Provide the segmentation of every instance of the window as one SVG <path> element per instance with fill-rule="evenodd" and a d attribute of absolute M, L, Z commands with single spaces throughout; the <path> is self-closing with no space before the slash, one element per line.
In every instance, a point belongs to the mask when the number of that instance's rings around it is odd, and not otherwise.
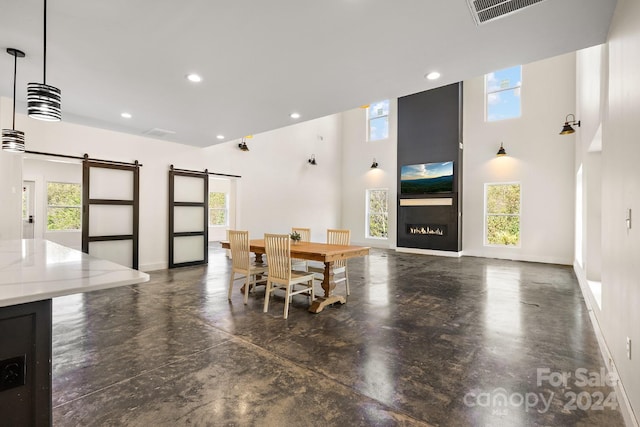
<path fill-rule="evenodd" d="M 368 238 L 388 239 L 388 212 L 387 189 L 371 189 L 367 191 L 367 228 L 366 233 Z"/>
<path fill-rule="evenodd" d="M 47 182 L 47 231 L 81 230 L 81 184 L 53 182 Z"/>
<path fill-rule="evenodd" d="M 370 105 L 367 110 L 368 132 L 368 141 L 373 141 L 385 139 L 389 138 L 389 100 L 385 100 Z"/>
<path fill-rule="evenodd" d="M 227 194 L 222 192 L 209 192 L 209 226 L 228 226 L 228 207 Z"/>
<path fill-rule="evenodd" d="M 521 194 L 520 184 L 516 183 L 502 183 L 500 184 L 485 184 L 485 203 L 486 207 L 485 224 L 485 245 L 512 246 L 520 246 L 520 216 Z"/>
<path fill-rule="evenodd" d="M 486 117 L 487 121 L 495 121 L 520 117 L 521 115 L 521 104 L 520 99 L 522 81 L 521 76 L 521 65 L 493 72 L 485 75 L 486 107 Z"/>
<path fill-rule="evenodd" d="M 28 216 L 30 201 L 31 196 L 30 194 L 29 187 L 27 186 L 23 186 L 22 199 L 22 220 L 24 221 L 28 220 Z"/>

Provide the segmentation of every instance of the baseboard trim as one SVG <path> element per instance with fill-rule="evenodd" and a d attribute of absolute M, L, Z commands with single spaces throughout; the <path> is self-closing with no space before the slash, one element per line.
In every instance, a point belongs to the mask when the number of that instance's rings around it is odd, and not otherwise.
<path fill-rule="evenodd" d="M 168 268 L 168 263 L 166 262 L 161 262 L 157 263 L 150 263 L 139 265 L 139 270 L 145 272 L 160 270 L 164 270 Z"/>
<path fill-rule="evenodd" d="M 461 252 L 445 251 L 425 249 L 411 248 L 399 247 L 395 247 L 396 252 L 416 254 L 429 255 L 452 257 L 459 258 L 464 254 Z"/>
<path fill-rule="evenodd" d="M 635 415 L 621 378 L 617 371 L 615 364 L 608 347 L 597 318 L 594 311 L 591 292 L 584 271 L 576 261 L 573 266 L 589 315 L 599 346 L 602 356 L 605 362 L 606 367 L 618 380 L 614 389 L 626 427 L 640 427 L 638 420 Z"/>
<path fill-rule="evenodd" d="M 474 251 L 464 250 L 463 256 L 471 256 L 485 258 L 490 258 L 516 261 L 533 262 L 551 264 L 572 266 L 572 262 L 566 259 L 554 257 L 537 256 L 513 254 L 494 253 L 490 253 L 482 251 Z"/>

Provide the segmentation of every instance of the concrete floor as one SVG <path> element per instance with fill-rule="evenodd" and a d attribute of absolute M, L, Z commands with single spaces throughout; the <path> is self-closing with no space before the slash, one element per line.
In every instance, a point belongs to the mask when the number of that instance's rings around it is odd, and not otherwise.
<path fill-rule="evenodd" d="M 622 418 L 610 396 L 612 389 L 600 383 L 583 386 L 576 373 L 595 378 L 604 366 L 578 284 L 570 267 L 468 257 L 458 259 L 395 253 L 376 249 L 368 257 L 350 261 L 351 294 L 346 305 L 330 307 L 318 314 L 308 313 L 306 296 L 296 295 L 287 320 L 282 319 L 283 297 L 275 295 L 268 314 L 262 312 L 264 287 L 251 294 L 245 307 L 237 284 L 231 304 L 226 299 L 229 263 L 222 250 L 211 248 L 209 266 L 153 272 L 150 283 L 54 299 L 53 330 L 53 413 L 55 426 L 180 426 L 184 425 L 333 426 L 467 426 L 623 426 Z M 565 382 L 559 380 L 562 374 L 571 374 Z"/>

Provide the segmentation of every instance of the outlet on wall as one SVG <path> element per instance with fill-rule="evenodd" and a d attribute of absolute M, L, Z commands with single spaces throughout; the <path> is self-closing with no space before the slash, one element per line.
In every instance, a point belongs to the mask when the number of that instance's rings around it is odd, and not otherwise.
<path fill-rule="evenodd" d="M 630 361 L 632 356 L 631 351 L 631 340 L 628 336 L 626 339 L 626 349 L 627 357 Z"/>
<path fill-rule="evenodd" d="M 0 361 L 0 392 L 19 386 L 25 385 L 26 371 L 25 372 L 26 362 L 26 355 L 19 356 Z"/>

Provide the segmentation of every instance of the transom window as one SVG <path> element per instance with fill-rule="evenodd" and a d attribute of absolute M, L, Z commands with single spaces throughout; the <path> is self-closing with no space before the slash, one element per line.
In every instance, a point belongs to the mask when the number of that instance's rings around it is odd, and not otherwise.
<path fill-rule="evenodd" d="M 209 192 L 209 226 L 228 226 L 228 198 L 226 193 L 222 192 Z"/>
<path fill-rule="evenodd" d="M 521 188 L 519 183 L 501 183 L 497 184 L 485 184 L 485 245 L 510 246 L 520 246 L 520 221 L 521 199 Z"/>
<path fill-rule="evenodd" d="M 47 182 L 47 231 L 54 231 L 81 230 L 81 203 L 82 199 L 81 192 L 81 185 L 72 183 Z"/>
<path fill-rule="evenodd" d="M 367 198 L 367 207 L 366 211 L 367 216 L 366 221 L 367 227 L 366 234 L 368 238 L 388 239 L 388 189 L 368 189 L 366 194 Z"/>
<path fill-rule="evenodd" d="M 521 65 L 496 71 L 485 75 L 486 107 L 486 121 L 496 121 L 521 117 L 521 88 L 522 84 Z"/>
<path fill-rule="evenodd" d="M 384 100 L 370 105 L 367 109 L 367 122 L 368 126 L 367 133 L 367 137 L 368 141 L 373 141 L 385 139 L 389 138 L 389 100 Z"/>

